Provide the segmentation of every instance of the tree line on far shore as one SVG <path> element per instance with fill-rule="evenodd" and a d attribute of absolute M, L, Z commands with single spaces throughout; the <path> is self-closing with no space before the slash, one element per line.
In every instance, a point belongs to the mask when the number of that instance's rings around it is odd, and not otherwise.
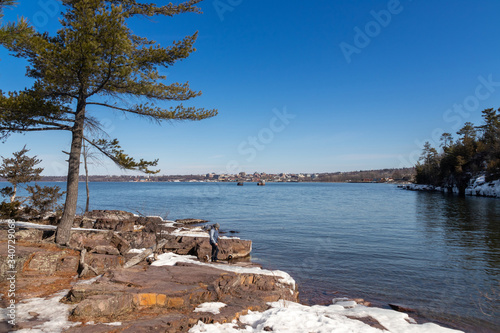
<path fill-rule="evenodd" d="M 458 138 L 454 139 L 453 135 L 449 133 L 443 133 L 440 139 L 442 151 L 440 152 L 427 141 L 424 145 L 423 152 L 416 166 L 416 183 L 438 186 L 450 189 L 456 187 L 461 195 L 465 195 L 465 190 L 473 178 L 484 175 L 487 182 L 500 179 L 500 109 L 489 108 L 482 111 L 484 124 L 477 126 L 470 122 L 466 122 L 462 128 L 457 132 Z"/>

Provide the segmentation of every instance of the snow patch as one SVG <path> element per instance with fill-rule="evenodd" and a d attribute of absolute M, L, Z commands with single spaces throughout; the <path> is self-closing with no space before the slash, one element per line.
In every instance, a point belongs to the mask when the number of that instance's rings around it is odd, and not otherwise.
<path fill-rule="evenodd" d="M 221 308 L 227 306 L 225 303 L 217 302 L 206 302 L 208 303 L 203 303 L 198 306 L 194 311 L 195 312 L 209 312 L 215 314 L 219 314 Z"/>
<path fill-rule="evenodd" d="M 38 321 L 42 320 L 46 321 L 29 329 L 24 329 L 16 331 L 21 333 L 36 332 L 59 333 L 71 327 L 80 325 L 80 322 L 72 322 L 68 320 L 70 310 L 70 306 L 59 302 L 68 293 L 68 289 L 55 294 L 50 298 L 32 298 L 21 301 L 16 307 L 17 315 L 16 321 L 19 322 L 27 321 L 35 317 L 31 314 L 38 314 L 36 317 Z"/>
<path fill-rule="evenodd" d="M 264 312 L 250 312 L 246 315 L 240 317 L 239 321 L 247 327 L 239 329 L 236 322 L 221 324 L 206 324 L 201 321 L 189 330 L 190 333 L 212 332 L 214 333 L 263 332 L 266 327 L 270 328 L 272 332 L 293 333 L 313 332 L 324 333 L 338 332 L 375 333 L 389 332 L 398 333 L 448 333 L 461 331 L 445 328 L 435 324 L 429 323 L 419 325 L 410 323 L 408 314 L 385 309 L 368 307 L 343 300 L 334 300 L 334 304 L 327 306 L 308 306 L 288 301 L 269 303 L 272 308 Z M 387 331 L 372 327 L 355 318 L 370 317 L 378 321 Z"/>
<path fill-rule="evenodd" d="M 141 248 L 143 249 L 131 249 L 127 252 L 133 254 L 137 254 L 141 253 L 147 249 L 145 248 Z"/>

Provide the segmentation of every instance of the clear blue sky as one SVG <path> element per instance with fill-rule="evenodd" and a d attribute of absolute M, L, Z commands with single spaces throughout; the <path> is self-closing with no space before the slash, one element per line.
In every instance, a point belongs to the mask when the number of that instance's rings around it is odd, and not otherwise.
<path fill-rule="evenodd" d="M 201 3 L 202 15 L 186 14 L 171 18 L 140 19 L 129 23 L 135 33 L 158 41 L 164 46 L 181 37 L 199 30 L 196 53 L 166 71 L 170 82 L 190 82 L 192 89 L 203 91 L 203 96 L 184 104 L 219 109 L 219 116 L 199 122 L 172 122 L 159 126 L 143 119 L 102 110 L 93 113 L 105 123 L 111 137 L 119 139 L 125 151 L 136 158 L 159 159 L 160 174 L 200 174 L 210 172 L 330 172 L 411 166 L 416 161 L 425 141 L 435 142 L 443 131 L 454 133 L 467 121 L 480 124 L 482 109 L 500 106 L 500 24 L 498 20 L 500 2 L 496 0 L 446 0 L 433 2 L 420 0 L 382 1 L 208 0 Z M 25 145 L 43 161 L 44 175 L 65 175 L 67 171 L 63 150 L 69 150 L 70 133 L 40 133 L 13 136 L 0 145 L 0 155 L 5 157 Z M 20 14 L 30 19 L 40 31 L 54 31 L 59 24 L 53 10 L 62 7 L 57 0 L 23 1 L 13 10 L 7 11 L 6 20 L 13 20 Z M 0 89 L 5 91 L 22 89 L 32 83 L 24 77 L 26 63 L 0 49 Z M 122 174 L 112 163 L 91 166 L 92 174 Z"/>

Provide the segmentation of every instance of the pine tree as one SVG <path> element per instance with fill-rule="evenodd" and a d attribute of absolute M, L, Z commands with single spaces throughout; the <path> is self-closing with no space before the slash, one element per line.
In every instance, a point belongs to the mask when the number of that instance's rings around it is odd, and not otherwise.
<path fill-rule="evenodd" d="M 2 193 L 10 196 L 10 202 L 13 203 L 16 197 L 18 186 L 20 184 L 28 183 L 40 179 L 40 175 L 44 168 L 35 168 L 35 166 L 41 162 L 36 156 L 32 157 L 27 156 L 26 153 L 30 151 L 25 146 L 19 151 L 13 153 L 14 158 L 6 158 L 2 157 L 3 162 L 0 166 L 0 177 L 4 178 L 13 185 L 9 187 L 2 189 Z"/>
<path fill-rule="evenodd" d="M 185 101 L 198 96 L 202 93 L 191 90 L 188 83 L 165 83 L 166 77 L 159 72 L 161 68 L 167 68 L 193 53 L 197 32 L 167 47 L 162 47 L 155 42 L 144 37 L 134 35 L 127 25 L 127 20 L 137 16 L 172 16 L 183 13 L 200 12 L 196 5 L 202 0 L 192 0 L 176 5 L 170 4 L 162 6 L 140 3 L 134 0 L 75 0 L 62 2 L 65 9 L 61 22 L 62 27 L 54 37 L 44 33 L 38 33 L 22 19 L 16 24 L 10 24 L 0 28 L 0 43 L 15 55 L 26 59 L 30 65 L 26 74 L 35 80 L 34 86 L 26 90 L 0 94 L 0 135 L 5 139 L 9 134 L 19 132 L 57 130 L 70 131 L 72 135 L 68 169 L 67 192 L 63 215 L 57 231 L 56 243 L 67 244 L 76 210 L 80 161 L 85 123 L 91 108 L 98 107 L 133 114 L 159 122 L 166 120 L 200 120 L 215 116 L 218 111 L 191 107 L 185 107 L 181 104 L 169 107 L 163 106 L 165 102 Z"/>

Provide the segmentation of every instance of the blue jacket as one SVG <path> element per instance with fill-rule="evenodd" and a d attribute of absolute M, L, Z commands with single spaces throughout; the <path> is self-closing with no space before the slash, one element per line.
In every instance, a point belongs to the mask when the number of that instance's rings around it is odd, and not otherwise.
<path fill-rule="evenodd" d="M 210 244 L 214 244 L 218 243 L 219 233 L 217 229 L 215 228 L 211 228 L 209 232 L 210 238 Z"/>

